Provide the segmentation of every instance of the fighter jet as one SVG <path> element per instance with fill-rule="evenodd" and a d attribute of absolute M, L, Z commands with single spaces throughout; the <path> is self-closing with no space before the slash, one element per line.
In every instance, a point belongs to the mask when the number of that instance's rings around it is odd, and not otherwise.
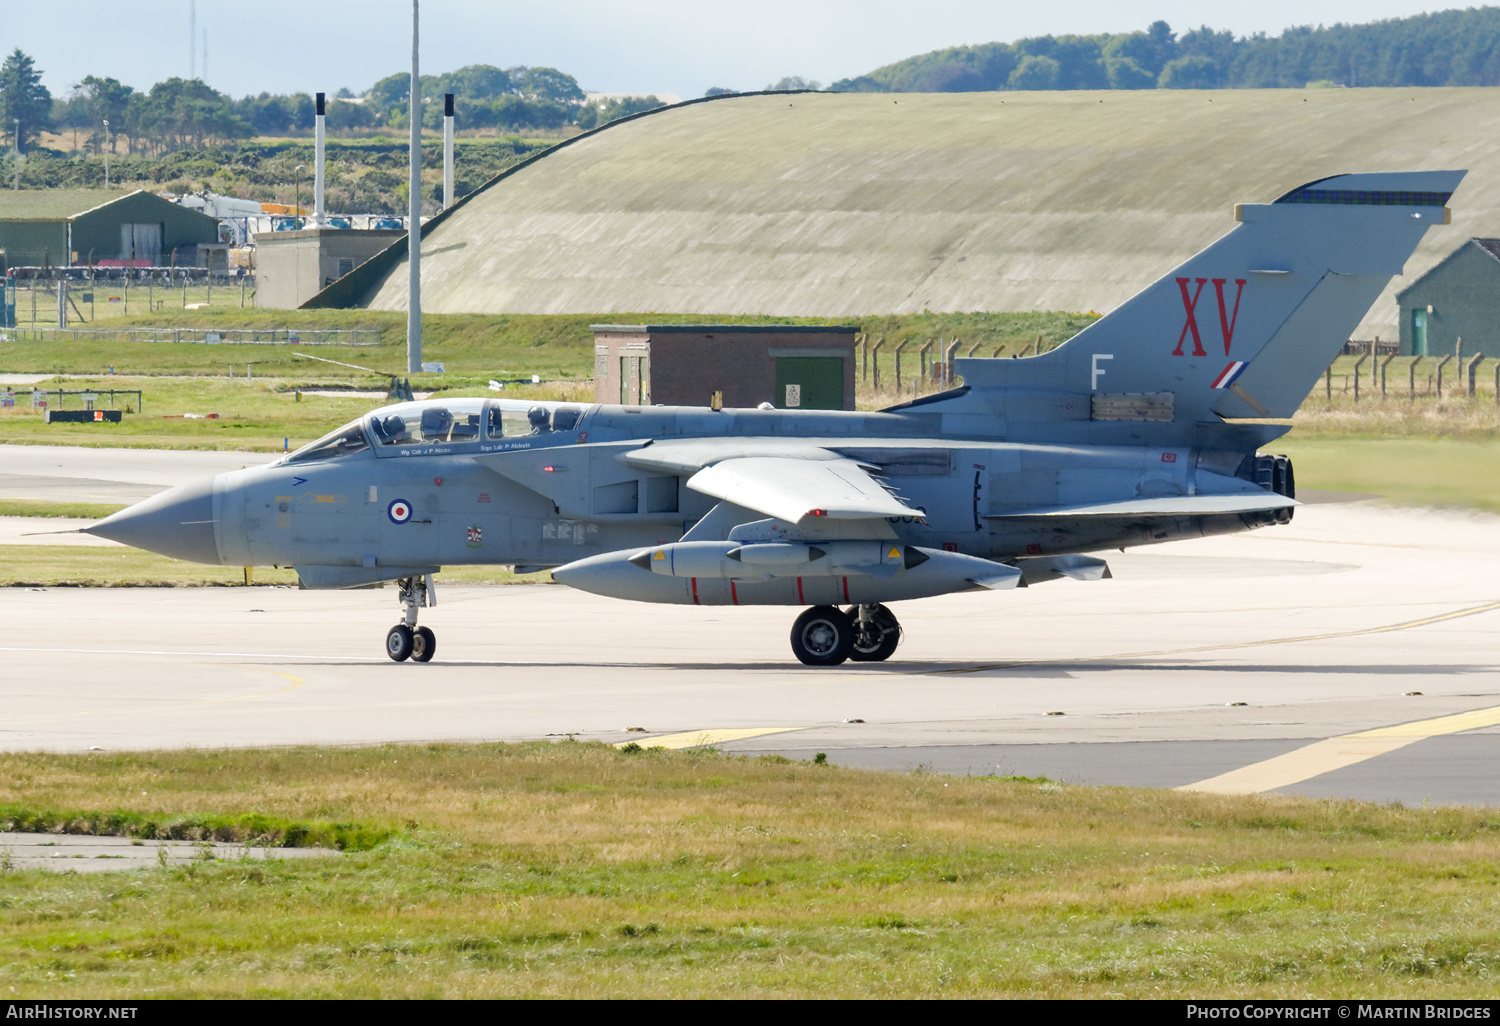
<path fill-rule="evenodd" d="M 1270 203 L 1236 205 L 1230 232 L 1056 349 L 1031 359 L 960 359 L 962 386 L 876 412 L 641 407 L 448 398 L 383 406 L 270 465 L 226 473 L 164 493 L 100 521 L 89 533 L 182 559 L 221 565 L 294 567 L 304 589 L 348 589 L 395 581 L 404 616 L 386 635 L 386 653 L 395 661 L 431 661 L 437 643 L 417 612 L 436 603 L 434 575 L 454 564 L 503 564 L 524 572 L 550 568 L 553 580 L 595 594 L 665 604 L 799 606 L 790 645 L 797 659 L 814 667 L 890 658 L 903 635 L 890 603 L 973 589 L 1010 589 L 1061 579 L 1108 578 L 1107 562 L 1089 553 L 1286 524 L 1297 505 L 1289 460 L 1258 451 L 1289 428 L 1269 421 L 1289 418 L 1430 226 L 1450 221 L 1447 204 L 1464 171 L 1340 175 L 1299 186 Z"/>

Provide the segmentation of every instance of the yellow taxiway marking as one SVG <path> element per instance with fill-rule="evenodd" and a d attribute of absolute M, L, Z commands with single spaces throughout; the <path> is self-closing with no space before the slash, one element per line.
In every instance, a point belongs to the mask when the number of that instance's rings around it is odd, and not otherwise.
<path fill-rule="evenodd" d="M 1277 757 L 1234 770 L 1196 783 L 1180 786 L 1177 790 L 1229 794 L 1252 794 L 1287 786 L 1388 753 L 1422 739 L 1500 724 L 1500 706 L 1348 734 L 1314 743 Z"/>
<path fill-rule="evenodd" d="M 622 747 L 634 742 L 644 748 L 684 749 L 710 746 L 743 739 L 798 730 L 803 728 L 796 727 L 766 728 L 709 729 L 671 734 L 648 738 L 633 739 L 615 743 L 614 747 Z"/>

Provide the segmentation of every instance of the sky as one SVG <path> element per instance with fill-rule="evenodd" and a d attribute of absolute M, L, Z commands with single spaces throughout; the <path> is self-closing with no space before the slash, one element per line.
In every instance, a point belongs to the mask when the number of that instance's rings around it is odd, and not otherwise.
<path fill-rule="evenodd" d="M 989 0 L 580 0 L 518 4 L 456 0 L 422 0 L 421 72 L 432 75 L 470 64 L 551 66 L 571 74 L 589 91 L 700 96 L 711 86 L 752 91 L 791 74 L 828 84 L 931 49 L 1050 34 L 1134 31 L 1163 18 L 1179 32 L 1204 25 L 1241 34 L 1278 34 L 1288 26 L 1367 22 L 1465 6 L 1398 0 L 1063 0 L 1046 3 Z M 411 0 L 258 0 L 253 4 L 192 0 L 141 0 L 129 5 L 79 5 L 0 0 L 0 51 L 23 50 L 35 59 L 53 95 L 63 95 L 86 74 L 116 78 L 138 89 L 196 70 L 211 86 L 235 96 L 258 93 L 364 91 L 376 80 L 411 66 Z M 197 50 L 189 50 L 189 6 L 196 6 Z M 207 32 L 206 75 L 201 53 Z"/>

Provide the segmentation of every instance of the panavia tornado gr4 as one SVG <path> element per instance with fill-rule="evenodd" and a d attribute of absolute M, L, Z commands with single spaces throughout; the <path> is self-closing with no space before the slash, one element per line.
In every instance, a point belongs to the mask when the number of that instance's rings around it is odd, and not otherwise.
<path fill-rule="evenodd" d="M 802 663 L 825 666 L 891 657 L 902 636 L 889 604 L 965 590 L 1023 587 L 1061 578 L 1097 580 L 1110 572 L 1092 552 L 1286 524 L 1297 504 L 1289 460 L 1257 451 L 1288 429 L 1262 421 L 1290 417 L 1430 225 L 1448 223 L 1447 202 L 1464 171 L 1340 175 L 1298 187 L 1269 204 L 1240 204 L 1228 234 L 1053 351 L 1030 359 L 967 359 L 955 363 L 963 386 L 877 412 L 543 404 L 480 399 L 435 399 L 380 408 L 273 464 L 232 472 L 163 493 L 98 523 L 89 533 L 184 559 L 227 565 L 295 567 L 304 588 L 333 590 L 396 581 L 404 616 L 385 638 L 391 659 L 431 660 L 436 642 L 417 611 L 435 603 L 433 576 L 446 564 L 498 564 L 543 569 L 565 585 L 602 595 L 660 604 L 805 606 L 792 627 L 791 648 Z"/>

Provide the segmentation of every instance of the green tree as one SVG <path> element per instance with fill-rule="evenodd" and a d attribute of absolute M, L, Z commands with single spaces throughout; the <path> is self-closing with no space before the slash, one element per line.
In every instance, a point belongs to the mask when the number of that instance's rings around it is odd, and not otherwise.
<path fill-rule="evenodd" d="M 375 122 L 372 114 L 365 104 L 335 99 L 327 106 L 327 126 L 334 131 L 348 133 L 355 129 L 371 127 Z"/>
<path fill-rule="evenodd" d="M 1106 58 L 1105 65 L 1110 89 L 1151 89 L 1157 86 L 1157 76 L 1140 65 L 1135 59 L 1127 57 Z"/>
<path fill-rule="evenodd" d="M 1216 62 L 1206 56 L 1194 55 L 1179 58 L 1169 62 L 1164 69 L 1158 83 L 1160 88 L 1181 89 L 1211 89 L 1219 86 L 1220 70 Z"/>
<path fill-rule="evenodd" d="M 178 150 L 190 144 L 199 149 L 207 142 L 247 137 L 252 133 L 249 123 L 235 112 L 229 99 L 201 81 L 172 78 L 153 86 L 149 94 L 143 121 L 161 145 Z M 312 101 L 302 93 L 291 100 L 306 100 L 310 112 Z M 307 122 L 312 122 L 309 112 Z"/>
<path fill-rule="evenodd" d="M 103 121 L 109 121 L 110 135 L 124 135 L 126 112 L 135 94 L 134 89 L 113 78 L 101 78 L 89 74 L 77 85 L 69 105 L 69 119 L 73 126 L 88 133 L 90 147 L 97 152 L 103 144 L 105 135 Z"/>
<path fill-rule="evenodd" d="M 559 103 L 582 103 L 585 98 L 584 92 L 573 77 L 555 69 L 546 67 L 522 67 L 507 70 L 517 92 L 526 99 L 544 99 Z"/>
<path fill-rule="evenodd" d="M 1050 90 L 1057 89 L 1061 74 L 1061 64 L 1051 57 L 1029 55 L 1023 58 L 1009 77 L 1008 86 L 1014 90 Z"/>
<path fill-rule="evenodd" d="M 51 128 L 53 100 L 50 92 L 41 82 L 41 74 L 35 67 L 33 59 L 18 48 L 0 66 L 0 108 L 3 108 L 4 130 L 14 141 L 17 121 L 19 124 L 19 141 L 22 148 L 39 137 L 40 132 Z"/>
<path fill-rule="evenodd" d="M 466 100 L 493 100 L 517 90 L 512 78 L 506 71 L 492 65 L 470 65 L 435 78 L 431 95 L 440 96 L 445 93 L 453 93 L 456 98 Z M 428 95 L 428 84 L 424 75 L 423 83 L 424 95 Z"/>

